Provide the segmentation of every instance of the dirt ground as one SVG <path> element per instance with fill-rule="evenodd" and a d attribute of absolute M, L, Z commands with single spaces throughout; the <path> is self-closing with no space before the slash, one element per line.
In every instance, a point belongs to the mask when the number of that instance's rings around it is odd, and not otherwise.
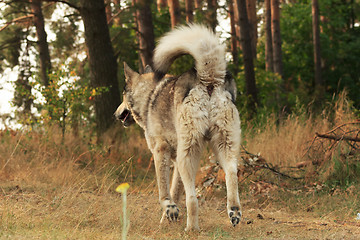
<path fill-rule="evenodd" d="M 139 219 L 150 215 L 152 218 L 141 223 L 135 220 L 136 227 L 132 223 L 132 230 L 129 231 L 131 238 L 137 239 L 360 239 L 360 221 L 353 219 L 349 219 L 340 221 L 330 213 L 325 214 L 321 218 L 312 213 L 306 211 L 295 214 L 287 210 L 287 206 L 265 207 L 264 209 L 254 208 L 253 203 L 249 200 L 242 201 L 243 209 L 243 218 L 240 225 L 232 227 L 227 217 L 226 210 L 226 200 L 217 198 L 200 201 L 200 225 L 201 231 L 198 233 L 186 233 L 182 230 L 186 227 L 186 220 L 183 214 L 178 223 L 166 223 L 161 226 L 157 226 L 160 216 L 159 207 L 155 196 L 150 198 L 144 196 L 147 200 L 147 204 L 142 204 L 142 198 L 138 196 L 132 200 L 136 206 L 143 206 L 141 213 L 132 211 L 132 218 Z M 181 211 L 184 215 L 185 208 L 181 203 Z M 157 216 L 153 212 L 158 212 Z"/>
<path fill-rule="evenodd" d="M 337 211 L 321 210 L 321 198 L 313 201 L 308 200 L 302 205 L 300 200 L 296 200 L 295 209 L 288 205 L 292 199 L 281 202 L 279 198 L 273 199 L 266 196 L 254 196 L 250 194 L 242 194 L 243 219 L 238 226 L 232 228 L 226 213 L 226 198 L 220 194 L 215 194 L 199 198 L 200 213 L 199 217 L 201 232 L 183 232 L 186 224 L 184 198 L 179 205 L 181 213 L 179 221 L 175 223 L 166 222 L 159 226 L 161 213 L 155 186 L 150 189 L 129 191 L 128 198 L 128 210 L 130 218 L 130 226 L 127 239 L 360 239 L 360 221 L 354 219 L 352 206 L 343 206 L 343 203 L 339 202 Z M 52 189 L 47 186 L 28 186 L 15 183 L 0 186 L 0 239 L 121 239 L 121 219 L 122 207 L 121 196 L 113 191 L 103 193 L 88 189 L 78 188 L 73 186 L 59 189 Z M 336 206 L 338 200 L 345 196 L 339 195 L 330 201 Z M 358 201 L 358 197 L 352 194 L 352 201 Z"/>

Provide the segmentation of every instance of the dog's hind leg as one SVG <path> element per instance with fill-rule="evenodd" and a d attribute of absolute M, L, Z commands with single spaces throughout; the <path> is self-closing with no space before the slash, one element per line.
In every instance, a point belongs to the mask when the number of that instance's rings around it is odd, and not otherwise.
<path fill-rule="evenodd" d="M 240 203 L 238 187 L 237 166 L 237 160 L 235 155 L 231 154 L 231 149 L 216 149 L 218 150 L 216 154 L 220 164 L 223 169 L 225 173 L 226 186 L 227 190 L 227 210 L 230 221 L 233 226 L 235 226 L 240 222 L 241 218 L 241 207 Z M 216 152 L 216 150 L 213 151 Z"/>
<path fill-rule="evenodd" d="M 232 225 L 235 226 L 240 222 L 241 216 L 241 208 L 240 204 L 238 186 L 237 167 L 240 143 L 240 136 L 241 134 L 239 117 L 236 108 L 232 104 L 224 105 L 217 111 L 213 119 L 216 120 L 211 131 L 211 138 L 210 142 L 213 150 L 219 162 L 225 173 L 226 186 L 227 190 L 227 211 Z"/>
<path fill-rule="evenodd" d="M 169 145 L 164 141 L 158 140 L 155 147 L 153 151 L 156 174 L 159 192 L 159 200 L 161 205 L 164 212 L 163 216 L 161 219 L 160 223 L 162 222 L 165 216 L 171 221 L 177 221 L 179 213 L 179 209 L 174 202 L 171 197 L 169 188 L 170 184 L 169 177 L 170 179 L 170 161 L 171 153 Z"/>

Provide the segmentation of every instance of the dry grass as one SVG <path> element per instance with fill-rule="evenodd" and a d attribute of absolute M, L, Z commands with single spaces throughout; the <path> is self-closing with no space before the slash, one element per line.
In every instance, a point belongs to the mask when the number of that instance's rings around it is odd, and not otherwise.
<path fill-rule="evenodd" d="M 0 134 L 0 239 L 119 239 L 121 235 L 121 196 L 114 191 L 117 184 L 126 181 L 130 183 L 128 206 L 131 224 L 129 232 L 129 239 L 292 239 L 344 239 L 355 239 L 360 233 L 360 223 L 354 220 L 355 214 L 360 211 L 359 191 L 360 186 L 354 183 L 351 187 L 345 190 L 336 189 L 330 193 L 319 189 L 319 185 L 298 190 L 274 186 L 264 193 L 250 191 L 259 174 L 241 182 L 244 221 L 236 228 L 232 228 L 226 215 L 226 195 L 222 184 L 208 192 L 204 192 L 199 199 L 201 233 L 187 233 L 183 231 L 186 225 L 184 199 L 180 203 L 181 214 L 179 223 L 158 225 L 161 215 L 151 157 L 138 128 L 133 128 L 126 132 L 114 131 L 106 135 L 102 144 L 96 144 L 95 140 L 87 136 L 75 137 L 69 134 L 62 143 L 58 129 L 50 128 L 45 132 L 16 132 L 4 129 Z M 246 149 L 254 153 L 260 152 L 274 166 L 291 166 L 304 159 L 304 152 L 316 132 L 325 132 L 340 123 L 356 119 L 347 106 L 344 99 L 339 101 L 334 115 L 324 114 L 320 117 L 291 116 L 279 125 L 272 117 L 262 129 L 245 130 Z"/>
<path fill-rule="evenodd" d="M 304 112 L 300 114 L 296 114 L 290 115 L 279 124 L 275 116 L 270 116 L 266 124 L 262 127 L 254 128 L 250 125 L 245 132 L 243 138 L 248 151 L 255 154 L 260 152 L 262 157 L 269 163 L 276 167 L 295 167 L 297 163 L 305 161 L 313 162 L 318 161 L 324 164 L 324 160 L 330 157 L 328 149 L 330 141 L 322 141 L 325 143 L 321 146 L 311 146 L 317 133 L 324 133 L 335 127 L 345 123 L 358 122 L 354 127 L 358 130 L 353 133 L 359 132 L 360 126 L 360 120 L 355 114 L 352 109 L 351 104 L 347 101 L 345 92 L 339 96 L 334 105 L 323 111 L 322 114 L 314 116 L 313 114 Z M 340 151 L 343 155 L 350 150 L 343 145 Z M 314 169 L 310 167 L 307 171 L 313 174 Z M 326 179 L 329 176 L 330 172 L 322 180 Z"/>

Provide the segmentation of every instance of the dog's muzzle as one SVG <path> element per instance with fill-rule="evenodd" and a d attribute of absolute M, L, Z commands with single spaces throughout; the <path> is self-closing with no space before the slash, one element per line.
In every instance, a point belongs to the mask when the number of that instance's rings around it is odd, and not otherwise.
<path fill-rule="evenodd" d="M 124 127 L 128 127 L 129 126 L 135 122 L 132 115 L 130 110 L 128 109 L 124 103 L 122 103 L 118 108 L 114 114 L 116 119 L 121 121 L 123 123 Z"/>

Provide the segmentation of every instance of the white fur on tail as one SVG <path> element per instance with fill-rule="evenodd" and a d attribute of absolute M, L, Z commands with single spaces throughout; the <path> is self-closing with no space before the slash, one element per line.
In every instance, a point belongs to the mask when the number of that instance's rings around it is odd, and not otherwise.
<path fill-rule="evenodd" d="M 195 67 L 200 81 L 206 84 L 220 84 L 224 83 L 224 78 L 226 73 L 225 46 L 219 43 L 219 40 L 213 31 L 204 26 L 196 24 L 190 24 L 192 25 L 179 27 L 171 31 L 161 38 L 155 50 L 154 57 L 154 66 L 156 71 L 166 74 L 174 60 L 184 54 L 190 54 L 195 60 Z"/>

